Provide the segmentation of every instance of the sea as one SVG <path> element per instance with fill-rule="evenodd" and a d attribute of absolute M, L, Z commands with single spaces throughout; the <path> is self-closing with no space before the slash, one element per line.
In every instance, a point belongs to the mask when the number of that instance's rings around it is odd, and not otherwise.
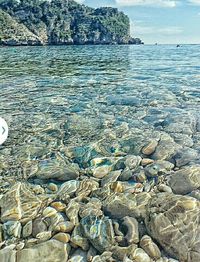
<path fill-rule="evenodd" d="M 25 178 L 37 171 L 37 167 L 33 167 L 33 163 L 37 164 L 41 162 L 45 170 L 50 169 L 49 160 L 59 164 L 60 159 L 66 159 L 77 163 L 84 168 L 90 165 L 91 156 L 85 159 L 86 150 L 98 144 L 97 156 L 104 156 L 117 155 L 117 152 L 124 152 L 130 154 L 139 154 L 137 145 L 146 139 L 163 135 L 166 139 L 165 152 L 160 155 L 161 159 L 169 160 L 173 162 L 174 156 L 171 152 L 171 147 L 189 149 L 199 155 L 200 147 L 200 45 L 181 45 L 179 49 L 174 45 L 119 45 L 100 46 L 58 46 L 4 47 L 0 48 L 0 116 L 5 119 L 9 127 L 9 135 L 7 140 L 0 148 L 0 164 L 1 174 L 13 177 Z M 78 156 L 70 153 L 72 148 L 77 152 Z"/>

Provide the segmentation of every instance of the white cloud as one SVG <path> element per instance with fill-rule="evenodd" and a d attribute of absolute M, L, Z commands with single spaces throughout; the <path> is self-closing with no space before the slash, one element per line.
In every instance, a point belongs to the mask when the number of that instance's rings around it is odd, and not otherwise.
<path fill-rule="evenodd" d="M 189 3 L 196 5 L 200 5 L 200 0 L 188 0 Z"/>
<path fill-rule="evenodd" d="M 162 7 L 175 8 L 178 2 L 179 1 L 173 0 L 115 0 L 118 5 L 125 6 L 147 6 Z M 199 0 L 195 0 L 197 1 Z"/>
<path fill-rule="evenodd" d="M 138 35 L 136 34 L 145 35 L 158 35 L 158 38 L 160 35 L 164 36 L 177 35 L 182 33 L 183 31 L 184 30 L 180 27 L 176 26 L 172 26 L 158 27 L 142 25 L 141 21 L 137 21 L 135 22 L 131 22 L 131 32 L 133 36 Z"/>

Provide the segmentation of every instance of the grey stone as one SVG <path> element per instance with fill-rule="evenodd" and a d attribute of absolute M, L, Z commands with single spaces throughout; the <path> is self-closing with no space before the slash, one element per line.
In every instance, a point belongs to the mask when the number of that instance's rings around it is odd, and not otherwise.
<path fill-rule="evenodd" d="M 8 247 L 5 248 L 1 250 L 0 251 L 0 261 L 3 262 L 16 262 L 16 251 L 11 249 Z"/>
<path fill-rule="evenodd" d="M 169 176 L 169 180 L 168 182 L 170 186 L 175 194 L 185 194 L 189 193 L 194 190 L 199 188 L 200 186 L 200 165 L 191 165 L 193 166 L 188 166 L 184 168 L 183 168 L 178 171 L 174 173 Z"/>
<path fill-rule="evenodd" d="M 49 241 L 41 243 L 36 245 L 31 248 L 28 248 L 21 250 L 17 252 L 17 262 L 43 262 L 66 262 L 68 258 L 67 250 L 66 249 L 66 245 L 59 241 L 55 240 L 49 240 Z"/>
<path fill-rule="evenodd" d="M 161 193 L 154 196 L 149 202 L 147 209 L 147 216 L 145 222 L 147 229 L 152 238 L 154 238 L 163 248 L 169 255 L 181 261 L 186 262 L 195 262 L 200 261 L 200 225 L 199 221 L 200 207 L 200 203 L 197 199 L 190 197 L 171 194 L 165 193 Z"/>
<path fill-rule="evenodd" d="M 112 223 L 112 220 L 106 217 L 101 218 L 94 216 L 90 215 L 81 219 L 81 224 L 83 231 L 84 235 L 98 251 L 102 252 L 110 249 L 111 246 L 115 243 L 114 236 L 114 231 Z"/>

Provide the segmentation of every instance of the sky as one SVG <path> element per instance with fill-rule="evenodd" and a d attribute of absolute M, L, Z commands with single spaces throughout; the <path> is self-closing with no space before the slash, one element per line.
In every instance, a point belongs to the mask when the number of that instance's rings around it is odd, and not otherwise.
<path fill-rule="evenodd" d="M 138 37 L 142 39 L 146 44 L 152 44 L 156 43 L 165 44 L 200 44 L 200 0 L 77 0 L 77 2 L 81 2 L 87 5 L 92 7 L 109 6 L 117 7 L 118 8 L 129 16 L 131 23 L 131 35 L 134 37 Z"/>

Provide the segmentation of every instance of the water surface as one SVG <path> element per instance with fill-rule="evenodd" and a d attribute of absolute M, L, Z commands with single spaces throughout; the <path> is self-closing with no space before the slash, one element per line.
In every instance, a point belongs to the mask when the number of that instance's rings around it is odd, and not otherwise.
<path fill-rule="evenodd" d="M 70 160 L 69 147 L 91 147 L 98 144 L 104 155 L 115 154 L 120 151 L 131 151 L 132 155 L 137 147 L 138 136 L 147 138 L 161 134 L 168 134 L 177 145 L 186 148 L 192 148 L 199 153 L 200 145 L 199 135 L 200 127 L 199 119 L 200 105 L 200 45 L 187 45 L 177 48 L 172 45 L 146 46 L 61 46 L 39 47 L 18 47 L 0 48 L 0 115 L 8 122 L 10 129 L 10 134 L 6 143 L 0 147 L 0 164 L 1 174 L 24 178 L 32 172 L 29 167 L 42 162 L 45 166 L 45 161 L 51 160 L 60 162 L 60 158 Z M 131 147 L 130 137 L 135 141 Z"/>

